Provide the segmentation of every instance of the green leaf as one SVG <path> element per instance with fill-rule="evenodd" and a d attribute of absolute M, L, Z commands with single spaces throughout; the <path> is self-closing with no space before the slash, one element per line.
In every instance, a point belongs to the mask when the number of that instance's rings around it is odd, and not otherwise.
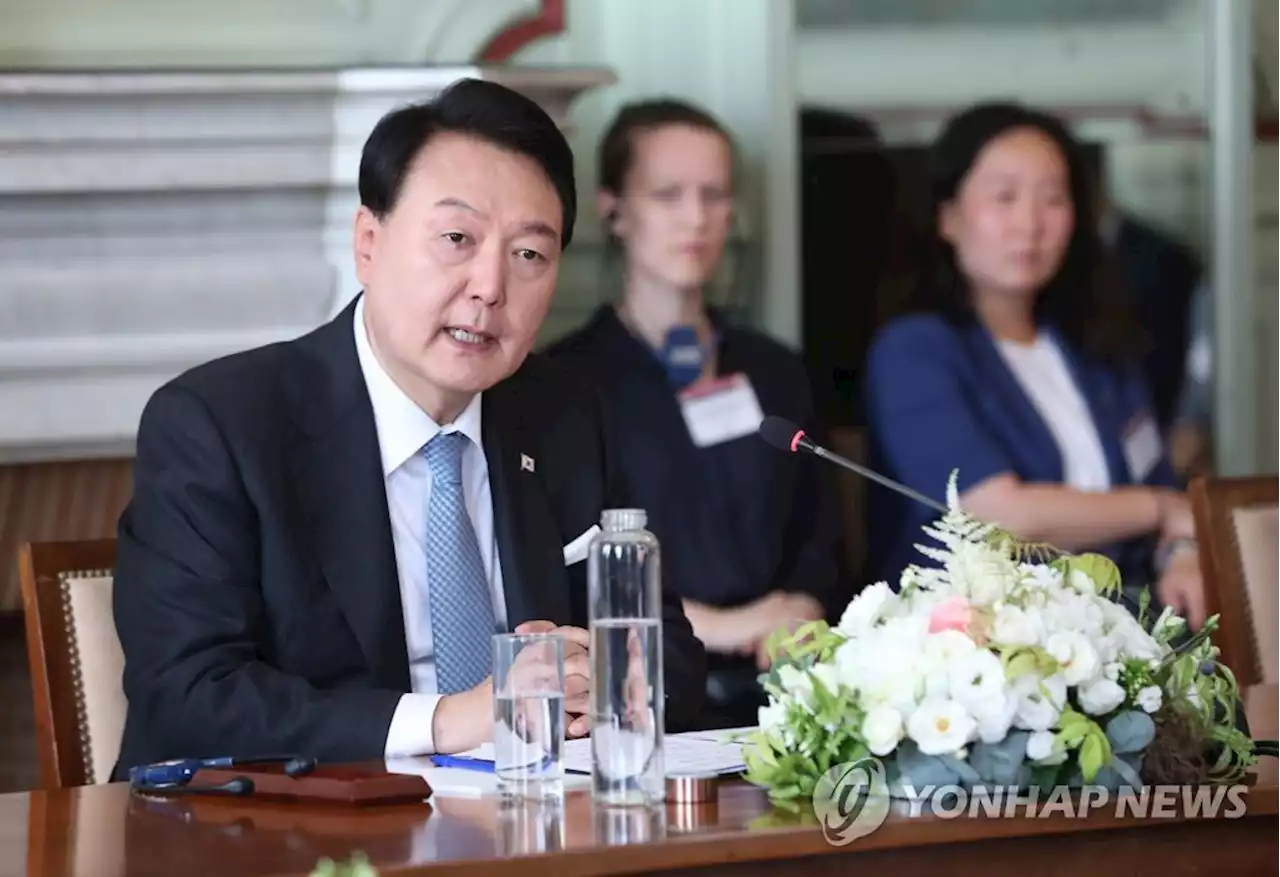
<path fill-rule="evenodd" d="M 1086 553 L 1065 558 L 1066 568 L 1064 575 L 1069 577 L 1072 571 L 1078 571 L 1089 577 L 1095 583 L 1098 593 L 1106 595 L 1119 591 L 1122 585 L 1122 577 L 1118 566 L 1108 557 L 1095 553 Z"/>
<path fill-rule="evenodd" d="M 1055 735 L 1055 739 L 1066 749 L 1072 749 L 1081 745 L 1088 735 L 1086 728 L 1079 726 L 1072 726 L 1068 728 L 1060 731 Z"/>
<path fill-rule="evenodd" d="M 1091 734 L 1086 736 L 1080 746 L 1079 763 L 1082 775 L 1086 783 L 1090 782 L 1094 779 L 1104 763 L 1104 749 L 1105 739 Z"/>
<path fill-rule="evenodd" d="M 1036 656 L 1028 652 L 1024 651 L 1009 661 L 1005 669 L 1006 679 L 1013 680 L 1034 672 L 1037 665 Z"/>
<path fill-rule="evenodd" d="M 1064 765 L 1032 765 L 1030 771 L 1029 785 L 1039 788 L 1043 792 L 1056 787 L 1059 783 L 1059 775 Z"/>
<path fill-rule="evenodd" d="M 817 781 L 817 777 L 807 774 L 799 778 L 798 787 L 800 791 L 800 797 L 812 797 Z"/>
<path fill-rule="evenodd" d="M 770 785 L 777 772 L 778 768 L 776 761 L 768 760 L 753 748 L 744 746 L 742 750 L 748 780 L 753 783 L 764 786 Z"/>
<path fill-rule="evenodd" d="M 1058 727 L 1063 730 L 1073 729 L 1078 726 L 1086 728 L 1092 723 L 1088 716 L 1075 710 L 1068 706 L 1062 710 L 1059 718 Z"/>

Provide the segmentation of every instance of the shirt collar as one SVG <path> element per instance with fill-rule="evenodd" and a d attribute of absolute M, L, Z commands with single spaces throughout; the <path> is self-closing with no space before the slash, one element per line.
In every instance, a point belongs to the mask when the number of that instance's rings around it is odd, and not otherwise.
<path fill-rule="evenodd" d="M 388 476 L 421 450 L 442 428 L 413 401 L 394 381 L 377 360 L 370 346 L 364 322 L 364 297 L 362 293 L 354 311 L 353 328 L 358 357 L 374 413 L 384 477 Z M 467 436 L 479 451 L 483 446 L 481 440 L 481 394 L 477 393 L 454 422 L 443 427 L 444 432 L 458 431 Z"/>

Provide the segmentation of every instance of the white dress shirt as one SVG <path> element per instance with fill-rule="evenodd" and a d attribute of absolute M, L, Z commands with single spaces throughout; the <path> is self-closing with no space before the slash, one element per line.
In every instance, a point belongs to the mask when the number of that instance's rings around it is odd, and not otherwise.
<path fill-rule="evenodd" d="M 999 348 L 1006 362 L 1044 420 L 1054 438 L 1062 456 L 1065 484 L 1082 491 L 1107 491 L 1110 487 L 1110 473 L 1104 449 L 1089 407 L 1075 382 L 1065 359 L 1055 343 L 1042 332 L 1032 344 L 1020 344 L 1008 341 L 999 341 Z"/>
<path fill-rule="evenodd" d="M 399 579 L 412 691 L 401 698 L 394 715 L 386 743 L 386 757 L 434 753 L 433 718 L 439 700 L 427 587 L 439 586 L 427 581 L 426 530 L 432 475 L 421 450 L 437 433 L 458 431 L 470 440 L 462 459 L 462 480 L 466 507 L 476 534 L 490 588 L 497 626 L 505 630 L 505 605 L 501 569 L 494 533 L 492 498 L 481 428 L 481 396 L 477 393 L 455 422 L 441 427 L 401 390 L 379 363 L 370 347 L 363 319 L 363 296 L 356 305 L 353 327 L 358 356 L 371 401 L 375 419 Z"/>

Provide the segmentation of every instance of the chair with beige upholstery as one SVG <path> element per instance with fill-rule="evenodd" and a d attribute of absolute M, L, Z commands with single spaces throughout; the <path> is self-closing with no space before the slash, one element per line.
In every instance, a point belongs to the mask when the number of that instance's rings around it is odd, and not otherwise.
<path fill-rule="evenodd" d="M 122 686 L 124 660 L 113 620 L 112 597 L 115 540 L 27 543 L 20 550 L 20 579 L 37 730 L 37 743 L 43 788 L 59 788 L 107 783 L 119 752 L 126 707 Z"/>
<path fill-rule="evenodd" d="M 1190 491 L 1199 536 L 1201 565 L 1205 584 L 1207 613 L 1221 615 L 1217 639 L 1223 663 L 1232 669 L 1241 687 L 1260 683 L 1275 684 L 1280 681 L 1280 634 L 1277 621 L 1280 589 L 1280 509 L 1278 505 L 1278 481 L 1277 477 L 1221 478 L 1201 477 L 1191 482 Z"/>

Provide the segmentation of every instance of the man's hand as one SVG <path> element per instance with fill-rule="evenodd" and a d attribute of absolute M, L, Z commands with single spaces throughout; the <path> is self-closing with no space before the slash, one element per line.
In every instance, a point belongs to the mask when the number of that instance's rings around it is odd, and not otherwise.
<path fill-rule="evenodd" d="M 785 629 L 789 635 L 806 623 L 822 619 L 824 615 L 823 609 L 816 599 L 806 593 L 774 592 L 761 601 L 764 605 L 758 610 L 759 634 L 753 648 L 758 668 L 763 671 L 769 669 L 770 663 L 767 647 L 770 636 L 780 629 Z"/>
<path fill-rule="evenodd" d="M 433 736 L 435 752 L 448 754 L 470 750 L 492 739 L 494 719 L 492 676 L 479 685 L 464 692 L 445 696 L 440 699 L 433 717 Z"/>
<path fill-rule="evenodd" d="M 567 737 L 581 737 L 590 732 L 590 691 L 589 632 L 581 628 L 569 626 L 557 626 L 548 621 L 530 621 L 517 626 L 514 632 L 518 634 L 558 634 L 564 639 L 565 710 L 568 721 L 566 732 Z"/>
<path fill-rule="evenodd" d="M 1189 548 L 1174 552 L 1156 586 L 1156 593 L 1159 601 L 1187 620 L 1188 630 L 1195 631 L 1202 627 L 1206 619 L 1204 587 L 1197 552 Z"/>
<path fill-rule="evenodd" d="M 806 594 L 775 591 L 749 604 L 738 607 L 723 609 L 685 601 L 686 612 L 697 636 L 710 651 L 731 654 L 757 655 L 757 664 L 763 669 L 769 666 L 765 646 L 770 635 L 781 628 L 791 632 L 806 622 L 822 618 L 824 614 L 818 600 Z"/>

